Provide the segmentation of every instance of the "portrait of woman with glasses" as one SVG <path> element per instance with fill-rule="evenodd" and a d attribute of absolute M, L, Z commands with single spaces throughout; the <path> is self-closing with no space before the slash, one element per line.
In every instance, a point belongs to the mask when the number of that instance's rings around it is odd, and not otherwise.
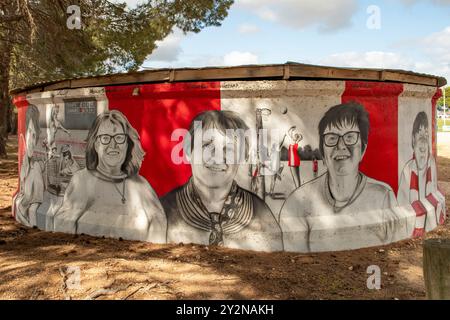
<path fill-rule="evenodd" d="M 327 171 L 315 179 L 303 185 L 297 189 L 288 197 L 280 211 L 280 223 L 284 233 L 284 245 L 286 251 L 322 251 L 343 250 L 353 247 L 362 247 L 387 243 L 395 236 L 396 214 L 391 208 L 398 206 L 395 195 L 391 187 L 385 183 L 366 176 L 358 169 L 368 145 L 369 126 L 369 116 L 363 105 L 355 102 L 350 102 L 331 107 L 320 120 L 318 128 L 319 134 L 319 147 Z"/>
<path fill-rule="evenodd" d="M 87 136 L 86 157 L 86 168 L 75 173 L 67 188 L 62 206 L 55 215 L 54 222 L 54 230 L 57 231 L 108 237 L 164 243 L 167 224 L 165 214 L 156 194 L 146 179 L 138 174 L 145 154 L 141 145 L 138 133 L 130 124 L 126 117 L 119 111 L 113 110 L 104 112 L 97 117 Z"/>

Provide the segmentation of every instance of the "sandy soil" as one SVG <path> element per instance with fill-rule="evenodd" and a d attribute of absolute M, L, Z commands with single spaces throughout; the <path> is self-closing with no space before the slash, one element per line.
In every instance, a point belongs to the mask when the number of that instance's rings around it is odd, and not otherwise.
<path fill-rule="evenodd" d="M 408 240 L 386 246 L 342 252 L 313 254 L 278 253 L 259 253 L 221 248 L 211 248 L 195 245 L 161 245 L 45 232 L 24 227 L 15 222 L 11 216 L 11 196 L 17 188 L 17 152 L 16 137 L 11 137 L 8 145 L 10 158 L 0 161 L 0 299 L 252 299 L 425 299 L 422 269 L 422 239 Z M 440 185 L 447 195 L 447 212 L 450 212 L 450 136 L 439 138 L 439 156 L 438 160 Z M 382 272 L 382 288 L 378 290 L 369 290 L 366 285 L 367 277 L 366 269 L 371 265 L 378 265 Z M 450 237 L 450 224 L 448 219 L 446 223 L 425 237 Z M 80 284 L 77 288 L 71 285 L 70 279 L 76 279 L 69 270 L 80 270 Z"/>

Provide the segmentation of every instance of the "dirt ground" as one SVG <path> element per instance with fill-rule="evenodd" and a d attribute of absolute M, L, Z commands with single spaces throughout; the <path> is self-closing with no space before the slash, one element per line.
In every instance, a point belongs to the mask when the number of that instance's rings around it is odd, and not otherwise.
<path fill-rule="evenodd" d="M 407 240 L 387 246 L 342 252 L 310 254 L 282 253 L 259 253 L 221 248 L 211 248 L 195 245 L 157 245 L 146 243 L 52 233 L 27 228 L 16 223 L 11 216 L 11 196 L 17 188 L 17 150 L 16 137 L 11 137 L 8 145 L 9 159 L 0 161 L 0 299 L 425 299 L 425 293 L 422 271 L 422 239 Z M 440 185 L 446 194 L 447 212 L 450 212 L 450 136 L 438 138 L 439 155 L 438 160 Z M 369 290 L 366 285 L 368 275 L 366 271 L 369 265 L 378 265 L 382 270 L 381 290 Z M 448 218 L 446 224 L 427 234 L 426 238 L 441 237 L 450 238 L 450 224 Z M 76 279 L 76 273 L 71 275 L 69 270 L 79 270 L 80 285 L 74 288 L 69 280 Z"/>

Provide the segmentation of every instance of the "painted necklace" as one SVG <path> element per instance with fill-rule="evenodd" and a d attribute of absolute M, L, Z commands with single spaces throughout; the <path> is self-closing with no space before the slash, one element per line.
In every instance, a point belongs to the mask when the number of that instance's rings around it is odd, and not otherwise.
<path fill-rule="evenodd" d="M 360 185 L 362 181 L 362 177 L 361 173 L 358 173 L 358 180 L 354 190 L 351 196 L 344 205 L 340 206 L 337 206 L 336 203 L 337 202 L 332 195 L 331 190 L 329 184 L 329 178 L 327 174 L 326 185 L 329 197 L 327 197 L 330 203 L 333 207 L 333 209 L 334 213 L 338 213 L 348 206 L 356 200 L 357 196 L 356 194 L 359 189 Z"/>
<path fill-rule="evenodd" d="M 107 173 L 98 166 L 97 167 L 97 171 L 102 175 L 108 178 L 108 179 L 114 186 L 116 190 L 119 194 L 121 196 L 121 200 L 122 204 L 125 204 L 126 202 L 125 192 L 126 174 L 115 176 L 113 176 Z M 122 193 L 120 190 L 117 186 L 116 180 L 122 180 Z"/>
<path fill-rule="evenodd" d="M 116 190 L 119 194 L 120 196 L 121 194 L 121 200 L 122 204 L 125 204 L 126 203 L 125 192 L 125 181 L 127 180 L 123 179 L 122 186 L 122 191 L 121 193 L 115 182 L 113 182 L 114 186 Z"/>

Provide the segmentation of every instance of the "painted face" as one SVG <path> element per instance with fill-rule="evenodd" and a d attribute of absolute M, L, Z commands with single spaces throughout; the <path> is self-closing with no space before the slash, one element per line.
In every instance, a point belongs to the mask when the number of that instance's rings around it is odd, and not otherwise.
<path fill-rule="evenodd" d="M 340 128 L 333 126 L 326 128 L 324 134 L 324 160 L 330 174 L 330 175 L 343 176 L 357 173 L 359 169 L 359 164 L 363 157 L 362 146 L 359 129 L 357 124 L 350 124 L 346 123 Z"/>
<path fill-rule="evenodd" d="M 36 129 L 33 122 L 31 121 L 29 121 L 29 122 L 26 134 L 26 152 L 28 157 L 31 158 L 33 154 L 36 144 L 37 136 Z"/>
<path fill-rule="evenodd" d="M 419 171 L 420 170 L 424 169 L 426 166 L 428 158 L 429 152 L 429 138 L 428 129 L 422 126 L 416 134 L 414 135 L 413 140 L 413 144 L 414 154 Z"/>
<path fill-rule="evenodd" d="M 199 181 L 203 185 L 213 188 L 218 188 L 226 185 L 232 182 L 236 175 L 239 167 L 239 160 L 238 156 L 240 148 L 240 144 L 238 140 L 228 137 L 222 132 L 216 129 L 210 129 L 204 131 L 202 138 L 201 152 L 202 156 L 200 160 L 196 158 L 201 155 L 195 152 L 195 143 L 194 145 L 194 149 L 191 155 L 192 172 L 194 179 Z"/>
<path fill-rule="evenodd" d="M 125 160 L 128 146 L 127 137 L 121 125 L 113 123 L 110 121 L 104 121 L 100 126 L 97 135 L 95 146 L 99 161 L 104 169 L 108 169 L 112 170 L 115 168 L 122 166 Z"/>

